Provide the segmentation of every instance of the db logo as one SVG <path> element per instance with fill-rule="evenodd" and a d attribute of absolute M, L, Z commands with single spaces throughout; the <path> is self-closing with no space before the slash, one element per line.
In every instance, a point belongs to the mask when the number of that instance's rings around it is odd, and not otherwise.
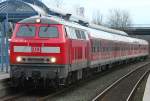
<path fill-rule="evenodd" d="M 39 47 L 32 47 L 32 52 L 41 52 L 41 48 Z"/>

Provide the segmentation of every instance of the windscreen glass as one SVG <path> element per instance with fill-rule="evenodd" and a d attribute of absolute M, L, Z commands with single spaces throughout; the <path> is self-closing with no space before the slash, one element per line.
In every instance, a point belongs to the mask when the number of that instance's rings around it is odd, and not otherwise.
<path fill-rule="evenodd" d="M 21 26 L 20 26 L 18 31 L 16 35 L 20 37 L 31 37 L 35 36 L 35 32 L 36 28 L 35 26 L 27 25 L 23 25 Z"/>
<path fill-rule="evenodd" d="M 40 29 L 39 33 L 39 37 L 46 38 L 58 38 L 59 35 L 57 27 L 51 26 L 41 26 Z"/>

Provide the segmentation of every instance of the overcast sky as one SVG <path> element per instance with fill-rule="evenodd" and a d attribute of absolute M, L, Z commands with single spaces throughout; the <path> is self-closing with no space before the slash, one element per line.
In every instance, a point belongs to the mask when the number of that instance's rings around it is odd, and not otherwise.
<path fill-rule="evenodd" d="M 150 24 L 150 0 L 62 0 L 64 1 L 62 7 L 63 8 L 69 10 L 67 11 L 72 10 L 74 9 L 72 8 L 78 5 L 82 5 L 81 6 L 85 7 L 85 11 L 86 17 L 90 18 L 91 20 L 92 15 L 95 10 L 99 10 L 103 15 L 106 20 L 109 15 L 109 10 L 112 9 L 118 9 L 125 10 L 129 12 L 131 17 L 134 24 Z M 53 5 L 52 0 L 43 0 L 43 2 L 49 6 L 52 6 Z"/>

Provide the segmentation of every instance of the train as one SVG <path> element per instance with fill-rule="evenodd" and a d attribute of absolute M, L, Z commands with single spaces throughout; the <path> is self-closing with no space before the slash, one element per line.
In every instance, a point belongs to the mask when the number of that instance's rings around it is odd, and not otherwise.
<path fill-rule="evenodd" d="M 125 63 L 135 60 L 140 59 L 145 59 L 148 55 L 148 47 L 149 45 L 147 41 L 140 39 L 129 37 L 125 32 L 101 27 L 88 27 L 73 21 L 71 21 L 57 17 L 53 16 L 32 16 L 34 17 L 27 18 L 18 22 L 15 27 L 10 43 L 10 76 L 13 85 L 23 85 L 27 82 L 34 85 L 39 84 L 43 84 L 44 86 L 51 85 L 59 85 L 63 86 L 77 81 L 87 77 L 94 72 L 98 72 L 106 69 L 116 64 Z"/>

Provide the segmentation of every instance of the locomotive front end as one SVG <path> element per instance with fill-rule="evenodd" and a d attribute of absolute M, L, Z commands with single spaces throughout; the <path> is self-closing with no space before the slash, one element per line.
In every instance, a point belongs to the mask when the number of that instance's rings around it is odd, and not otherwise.
<path fill-rule="evenodd" d="M 57 22 L 51 20 L 47 18 L 37 17 L 33 18 L 29 18 L 17 23 L 10 43 L 10 58 L 11 68 L 10 72 L 12 81 L 14 85 L 22 83 L 23 84 L 28 81 L 32 81 L 34 83 L 36 82 L 41 83 L 41 81 L 45 82 L 46 81 L 50 82 L 63 81 L 63 79 L 67 77 L 68 64 L 67 55 L 67 45 L 64 34 L 65 34 L 65 31 L 63 30 L 63 26 Z"/>

